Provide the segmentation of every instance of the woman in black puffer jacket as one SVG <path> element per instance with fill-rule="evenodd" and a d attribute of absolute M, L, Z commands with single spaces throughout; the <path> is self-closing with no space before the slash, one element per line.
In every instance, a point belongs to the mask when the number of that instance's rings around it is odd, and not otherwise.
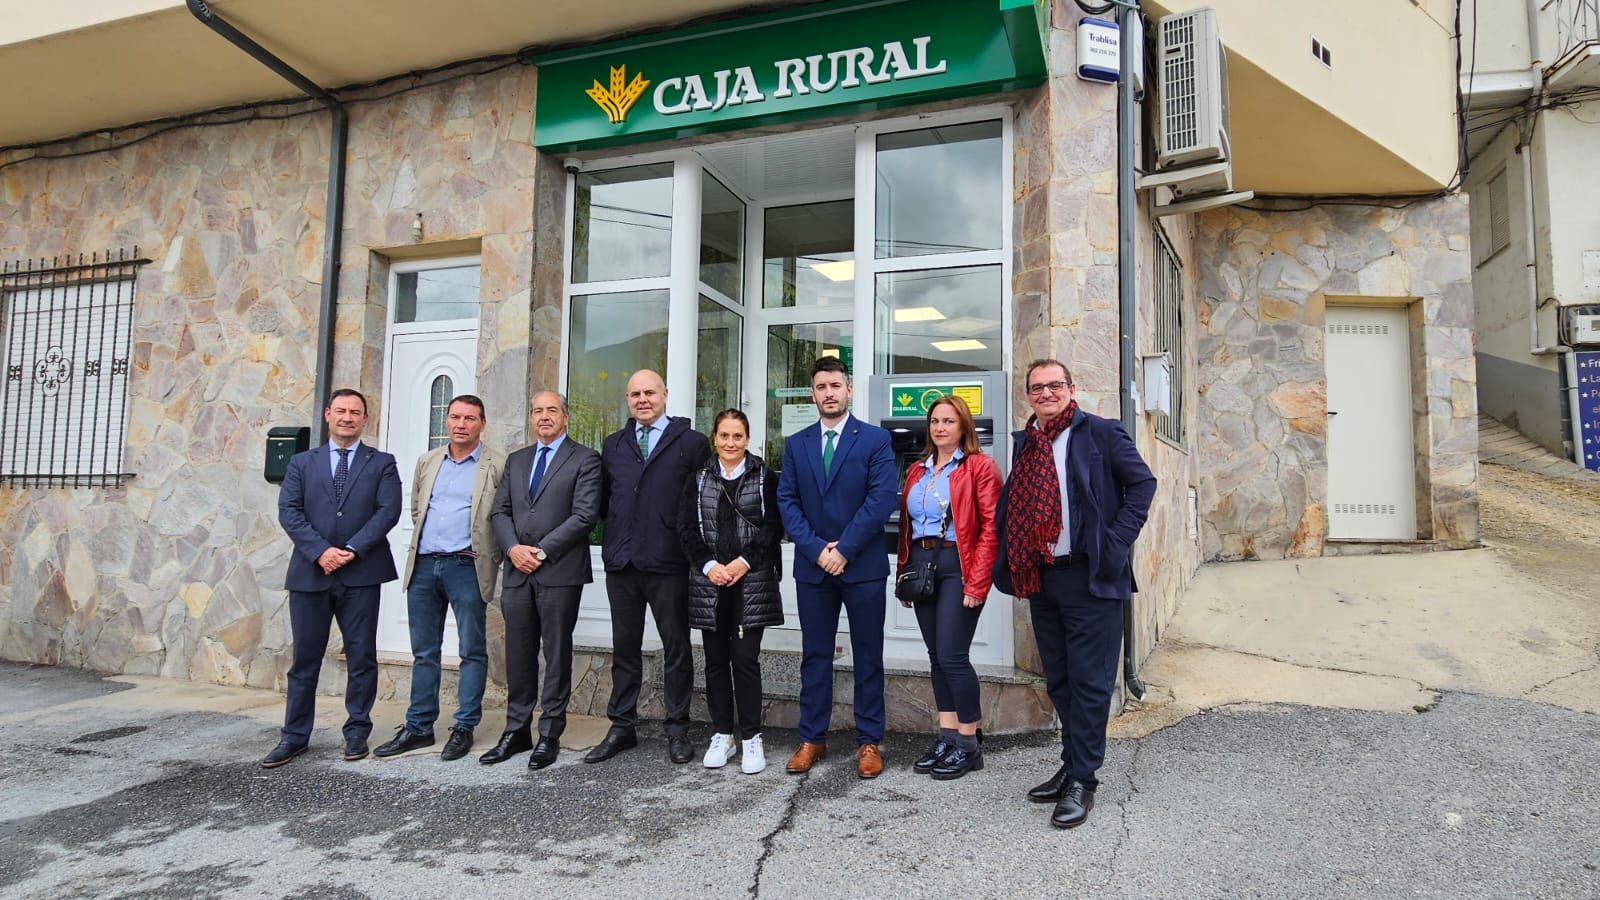
<path fill-rule="evenodd" d="M 782 624 L 783 616 L 779 586 L 780 566 L 779 544 L 783 531 L 777 508 L 777 476 L 758 456 L 748 453 L 749 423 L 744 413 L 730 408 L 716 415 L 712 440 L 716 453 L 709 462 L 689 477 L 679 509 L 678 531 L 691 566 L 687 616 L 691 627 L 702 629 L 708 707 L 716 730 L 704 759 L 705 768 L 722 768 L 737 752 L 743 773 L 754 774 L 766 768 L 760 730 L 762 693 L 759 654 L 764 627 Z M 734 738 L 736 700 L 740 741 Z"/>

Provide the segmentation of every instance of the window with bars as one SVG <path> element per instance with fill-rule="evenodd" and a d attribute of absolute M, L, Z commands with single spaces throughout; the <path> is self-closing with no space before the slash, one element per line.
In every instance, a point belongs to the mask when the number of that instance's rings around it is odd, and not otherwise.
<path fill-rule="evenodd" d="M 0 485 L 11 487 L 58 486 L 113 487 L 130 477 L 124 462 L 135 286 L 138 268 L 146 262 L 135 250 L 112 255 L 5 263 L 0 266 L 0 319 L 4 328 L 0 351 L 4 395 L 0 402 Z"/>
<path fill-rule="evenodd" d="M 1167 353 L 1171 362 L 1169 412 L 1154 414 L 1154 423 L 1157 435 L 1181 447 L 1185 445 L 1184 418 L 1185 357 L 1182 308 L 1184 297 L 1182 273 L 1177 255 L 1158 225 L 1154 231 L 1154 267 L 1153 280 L 1155 313 L 1154 330 L 1154 351 Z"/>
<path fill-rule="evenodd" d="M 451 378 L 447 375 L 439 375 L 433 381 L 431 385 L 428 449 L 432 450 L 448 443 L 450 439 L 448 419 L 448 410 L 453 394 L 453 386 Z"/>

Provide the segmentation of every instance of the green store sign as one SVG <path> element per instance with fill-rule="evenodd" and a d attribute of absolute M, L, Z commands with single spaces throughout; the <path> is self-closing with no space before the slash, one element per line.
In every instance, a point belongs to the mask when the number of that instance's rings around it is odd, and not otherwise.
<path fill-rule="evenodd" d="M 534 144 L 541 150 L 554 153 L 631 144 L 842 113 L 1031 87 L 1046 79 L 1047 0 L 852 0 L 810 6 L 533 57 L 539 71 Z"/>

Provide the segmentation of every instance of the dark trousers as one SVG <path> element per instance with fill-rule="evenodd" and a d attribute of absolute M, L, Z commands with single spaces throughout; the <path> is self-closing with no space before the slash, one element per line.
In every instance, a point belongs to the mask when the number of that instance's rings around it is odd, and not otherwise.
<path fill-rule="evenodd" d="M 760 661 L 763 628 L 740 628 L 743 615 L 742 586 L 719 591 L 716 630 L 702 630 L 707 702 L 716 734 L 735 734 L 736 708 L 739 738 L 747 741 L 761 732 L 761 706 L 763 695 Z"/>
<path fill-rule="evenodd" d="M 654 618 L 663 647 L 665 730 L 670 737 L 687 734 L 693 678 L 693 663 L 687 619 L 687 574 L 670 575 L 642 572 L 630 565 L 618 571 L 607 571 L 606 582 L 612 618 L 613 642 L 612 691 L 606 711 L 615 732 L 634 732 L 638 722 L 637 703 L 643 678 L 642 651 L 646 608 Z"/>
<path fill-rule="evenodd" d="M 854 584 L 826 574 L 820 584 L 797 582 L 798 609 L 802 632 L 802 651 L 799 735 L 802 742 L 825 743 L 833 705 L 833 663 L 841 606 L 848 616 L 854 669 L 854 713 L 858 743 L 881 743 L 885 726 L 883 649 L 886 587 L 884 578 Z"/>
<path fill-rule="evenodd" d="M 1068 566 L 1042 568 L 1040 590 L 1029 598 L 1035 637 L 1047 680 L 1047 689 L 1061 723 L 1062 745 L 1061 757 L 1071 777 L 1093 787 L 1099 783 L 1094 775 L 1103 762 L 1111 696 L 1115 686 L 1123 630 L 1122 601 L 1093 596 L 1088 588 L 1089 570 L 1087 562 L 1081 561 Z"/>
<path fill-rule="evenodd" d="M 970 650 L 983 606 L 968 608 L 964 605 L 963 582 L 956 548 L 923 549 L 919 547 L 911 550 L 910 562 L 914 563 L 935 556 L 938 571 L 936 596 L 930 601 L 916 604 L 915 611 L 920 630 L 929 654 L 931 681 L 937 708 L 940 712 L 955 712 L 960 723 L 975 723 L 981 720 L 980 686 L 976 672 L 970 661 Z"/>
<path fill-rule="evenodd" d="M 440 709 L 441 659 L 447 612 L 453 610 L 457 624 L 459 666 L 458 677 L 458 703 L 453 727 L 473 731 L 481 720 L 482 700 L 487 678 L 486 605 L 482 597 L 474 560 L 463 555 L 418 555 L 407 591 L 408 626 L 413 656 L 410 701 L 406 716 L 406 730 L 415 735 L 432 735 Z"/>
<path fill-rule="evenodd" d="M 516 587 L 506 586 L 501 593 L 506 632 L 507 704 L 505 731 L 529 730 L 536 701 L 542 710 L 538 728 L 540 736 L 559 739 L 564 732 L 571 693 L 572 659 L 572 636 L 577 621 L 582 589 L 582 585 L 549 587 L 539 586 L 530 581 Z M 545 670 L 541 697 L 539 675 L 539 655 L 542 645 Z"/>
<path fill-rule="evenodd" d="M 347 669 L 345 740 L 368 737 L 372 728 L 370 714 L 377 692 L 376 639 L 380 590 L 379 585 L 359 586 L 336 585 L 327 591 L 309 592 L 290 591 L 290 619 L 293 643 L 292 662 L 287 677 L 287 699 L 282 738 L 298 743 L 308 743 L 314 724 L 316 691 L 333 621 L 337 620 L 344 641 Z"/>

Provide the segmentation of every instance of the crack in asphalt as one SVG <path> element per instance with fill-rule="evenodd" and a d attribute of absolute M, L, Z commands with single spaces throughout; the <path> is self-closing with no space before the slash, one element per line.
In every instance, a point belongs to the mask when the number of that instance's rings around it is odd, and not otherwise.
<path fill-rule="evenodd" d="M 1110 860 L 1107 887 L 1114 881 L 1117 874 L 1120 854 L 1125 842 L 1131 838 L 1131 829 L 1128 822 L 1128 808 L 1139 795 L 1137 780 L 1137 770 L 1140 752 L 1143 746 L 1143 739 L 1134 741 L 1125 775 L 1129 789 L 1129 796 L 1119 804 L 1119 815 L 1120 835 L 1113 844 Z"/>
<path fill-rule="evenodd" d="M 1162 641 L 1175 647 L 1210 650 L 1229 653 L 1276 662 L 1281 664 L 1303 669 L 1378 678 L 1390 679 L 1415 685 L 1418 690 L 1438 694 L 1440 689 L 1431 687 L 1418 680 L 1399 675 L 1372 672 L 1343 668 L 1335 666 L 1312 664 L 1283 658 L 1263 653 L 1183 640 L 1169 637 Z"/>
<path fill-rule="evenodd" d="M 755 863 L 752 881 L 749 890 L 749 897 L 760 898 L 761 880 L 765 864 L 774 851 L 775 842 L 778 837 L 792 828 L 799 809 L 798 798 L 801 791 L 812 775 L 808 772 L 800 777 L 785 802 L 784 812 L 776 826 L 760 839 L 762 851 Z"/>

